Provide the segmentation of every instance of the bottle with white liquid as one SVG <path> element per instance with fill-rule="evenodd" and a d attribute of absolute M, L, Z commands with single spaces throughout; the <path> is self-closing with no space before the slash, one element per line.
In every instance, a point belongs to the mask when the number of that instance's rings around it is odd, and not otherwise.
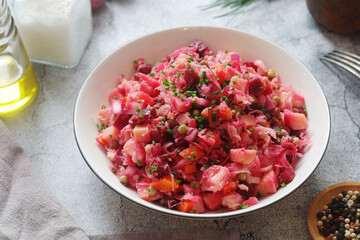
<path fill-rule="evenodd" d="M 32 61 L 54 65 L 64 67 L 73 67 L 78 64 L 86 48 L 92 33 L 91 5 L 89 0 L 12 0 L 15 20 L 27 51 Z"/>

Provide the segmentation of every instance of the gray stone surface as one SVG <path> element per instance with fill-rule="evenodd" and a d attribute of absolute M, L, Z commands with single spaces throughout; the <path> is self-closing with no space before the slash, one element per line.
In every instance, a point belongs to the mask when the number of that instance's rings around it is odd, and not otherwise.
<path fill-rule="evenodd" d="M 309 14 L 304 0 L 262 0 L 252 5 L 234 17 L 213 18 L 220 13 L 220 9 L 201 11 L 200 7 L 210 2 L 205 0 L 184 0 L 180 1 L 170 0 L 107 0 L 101 8 L 93 14 L 93 36 L 80 64 L 75 69 L 65 69 L 37 64 L 32 64 L 42 86 L 34 103 L 16 117 L 2 119 L 28 154 L 39 173 L 79 225 L 90 235 L 140 231 L 173 230 L 203 228 L 237 230 L 247 236 L 243 239 L 310 239 L 306 223 L 307 209 L 313 197 L 326 186 L 343 181 L 359 181 L 360 171 L 359 165 L 360 147 L 360 80 L 339 68 L 320 62 L 319 57 L 334 49 L 341 49 L 360 54 L 360 34 L 346 36 L 333 33 L 318 25 Z M 221 220 L 189 220 L 167 216 L 137 206 L 115 193 L 101 182 L 86 165 L 79 152 L 74 138 L 72 121 L 74 104 L 78 92 L 87 75 L 101 59 L 126 42 L 155 31 L 187 25 L 204 25 L 228 27 L 248 32 L 272 41 L 285 49 L 302 61 L 316 77 L 325 92 L 331 110 L 331 137 L 325 156 L 314 174 L 293 194 L 271 206 L 245 216 Z"/>

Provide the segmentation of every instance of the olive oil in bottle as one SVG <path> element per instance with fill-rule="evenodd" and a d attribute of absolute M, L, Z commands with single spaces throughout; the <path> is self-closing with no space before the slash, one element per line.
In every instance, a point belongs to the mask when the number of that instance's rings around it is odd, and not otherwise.
<path fill-rule="evenodd" d="M 22 69 L 15 59 L 10 56 L 0 56 L 0 115 L 7 115 L 18 111 L 24 108 L 29 104 L 36 94 L 38 84 L 31 65 L 30 62 L 27 65 L 26 69 Z"/>
<path fill-rule="evenodd" d="M 0 0 L 0 117 L 9 116 L 25 108 L 34 98 L 36 94 L 38 86 L 38 83 L 30 62 L 15 25 L 10 13 L 6 0 Z"/>

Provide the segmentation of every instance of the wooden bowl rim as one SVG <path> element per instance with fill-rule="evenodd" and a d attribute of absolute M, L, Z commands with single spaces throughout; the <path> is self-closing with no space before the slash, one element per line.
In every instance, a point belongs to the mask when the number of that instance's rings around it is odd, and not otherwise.
<path fill-rule="evenodd" d="M 320 191 L 315 197 L 312 201 L 309 207 L 307 217 L 307 223 L 310 234 L 314 240 L 323 240 L 325 239 L 323 235 L 318 231 L 317 224 L 317 220 L 316 213 L 322 210 L 322 206 L 331 202 L 332 197 L 337 196 L 340 192 L 344 190 L 347 191 L 351 190 L 354 191 L 360 191 L 360 182 L 342 182 L 327 187 Z"/>

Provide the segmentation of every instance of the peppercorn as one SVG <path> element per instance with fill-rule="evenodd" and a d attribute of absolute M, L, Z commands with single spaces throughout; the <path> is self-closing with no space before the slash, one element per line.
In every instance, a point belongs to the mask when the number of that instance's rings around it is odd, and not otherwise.
<path fill-rule="evenodd" d="M 339 232 L 336 236 L 338 240 L 343 240 L 344 236 L 343 234 Z"/>
<path fill-rule="evenodd" d="M 317 218 L 321 219 L 324 215 L 322 212 L 318 212 L 317 214 Z"/>

